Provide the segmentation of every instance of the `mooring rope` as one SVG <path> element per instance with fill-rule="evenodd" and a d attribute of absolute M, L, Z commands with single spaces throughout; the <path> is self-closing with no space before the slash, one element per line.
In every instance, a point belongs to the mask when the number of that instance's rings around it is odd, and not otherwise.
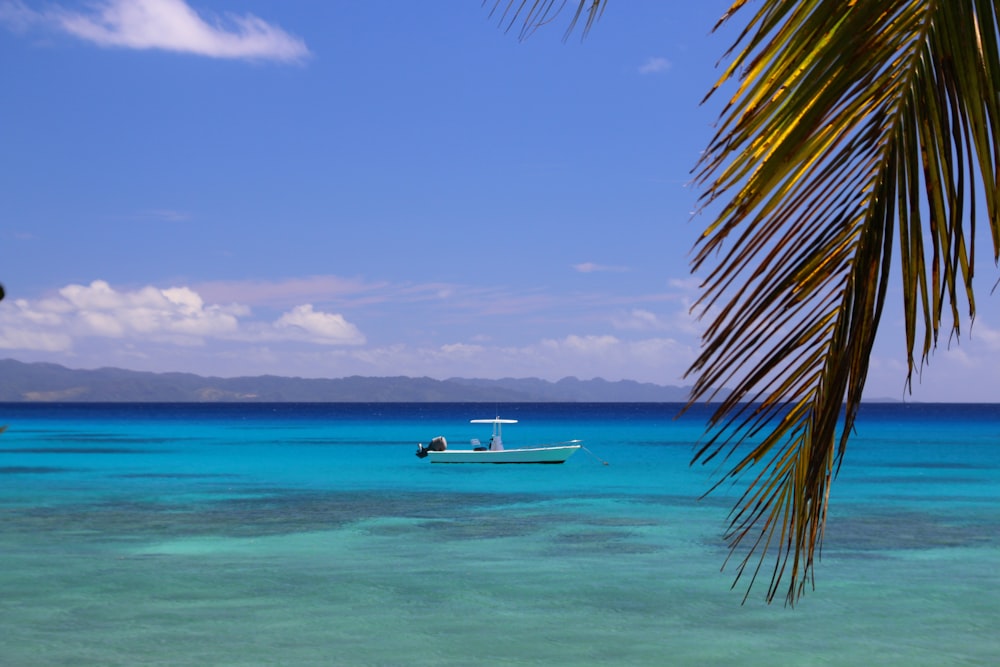
<path fill-rule="evenodd" d="M 573 439 L 571 440 L 535 445 L 537 447 L 550 447 L 574 444 L 583 442 L 579 439 Z M 597 461 L 606 466 L 610 465 L 609 462 L 599 457 L 586 447 L 581 444 L 580 447 L 583 450 Z"/>
<path fill-rule="evenodd" d="M 581 445 L 581 449 L 582 449 L 595 459 L 607 467 L 609 464 L 609 462 L 600 458 L 592 452 L 586 447 Z"/>

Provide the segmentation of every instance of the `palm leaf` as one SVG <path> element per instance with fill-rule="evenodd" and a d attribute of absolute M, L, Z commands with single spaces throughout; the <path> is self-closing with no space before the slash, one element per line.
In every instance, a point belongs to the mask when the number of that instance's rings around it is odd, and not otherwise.
<path fill-rule="evenodd" d="M 863 394 L 872 345 L 884 306 L 894 247 L 900 252 L 908 388 L 937 343 L 946 305 L 951 316 L 950 329 L 957 336 L 962 305 L 974 316 L 973 274 L 980 197 L 984 206 L 996 260 L 1000 251 L 1000 184 L 997 171 L 1000 154 L 1000 47 L 997 0 L 762 0 L 728 53 L 732 60 L 706 98 L 732 83 L 736 87 L 721 115 L 717 132 L 696 168 L 704 209 L 718 209 L 696 245 L 692 269 L 708 271 L 696 309 L 710 315 L 701 353 L 687 373 L 697 375 L 690 402 L 720 399 L 694 461 L 708 462 L 721 454 L 731 467 L 717 484 L 745 476 L 751 480 L 730 515 L 731 557 L 742 551 L 734 584 L 749 575 L 748 595 L 769 554 L 775 557 L 766 599 L 772 601 L 786 583 L 785 600 L 793 605 L 812 580 L 824 530 L 832 482 L 843 458 Z M 493 9 L 508 28 L 523 18 L 522 39 L 560 14 L 567 0 L 496 0 Z M 586 13 L 585 33 L 604 9 L 605 0 L 580 0 L 566 35 Z M 716 27 L 744 11 L 748 0 L 736 0 Z M 732 390 L 721 400 L 718 387 Z"/>
<path fill-rule="evenodd" d="M 517 23 L 521 24 L 519 37 L 524 40 L 539 28 L 554 21 L 566 7 L 568 0 L 493 0 L 493 6 L 490 12 L 490 17 L 496 17 L 507 32 Z M 587 15 L 582 33 L 584 37 L 603 12 L 607 0 L 579 0 L 579 4 L 571 19 L 564 35 L 564 40 L 573 32 L 582 16 Z M 489 0 L 484 0 L 482 4 L 487 5 Z"/>
<path fill-rule="evenodd" d="M 976 312 L 972 288 L 977 197 L 982 196 L 996 254 L 1000 246 L 997 175 L 1000 85 L 996 4 L 982 0 L 764 0 L 733 48 L 734 57 L 710 95 L 732 81 L 736 87 L 697 171 L 705 208 L 720 207 L 697 245 L 692 269 L 707 271 L 698 308 L 714 313 L 705 333 L 703 350 L 688 372 L 697 375 L 691 402 L 714 397 L 715 387 L 733 387 L 712 415 L 710 435 L 694 459 L 706 462 L 721 452 L 736 458 L 724 480 L 755 473 L 731 515 L 728 536 L 733 553 L 744 550 L 735 579 L 749 575 L 748 594 L 768 554 L 776 556 L 766 600 L 772 601 L 786 582 L 785 599 L 792 605 L 813 579 L 813 565 L 821 544 L 833 478 L 843 458 L 863 392 L 872 345 L 884 305 L 895 235 L 899 236 L 908 365 L 906 388 L 937 342 L 946 305 L 951 315 L 951 330 L 957 335 L 962 304 Z M 923 338 L 916 361 L 918 321 L 923 321 Z M 722 21 L 730 20 L 745 4 L 737 1 Z"/>

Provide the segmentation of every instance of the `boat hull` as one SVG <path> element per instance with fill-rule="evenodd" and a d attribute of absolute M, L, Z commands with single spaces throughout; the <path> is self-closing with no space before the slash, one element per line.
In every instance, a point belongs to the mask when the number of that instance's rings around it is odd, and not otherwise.
<path fill-rule="evenodd" d="M 461 463 L 490 464 L 561 464 L 580 449 L 582 445 L 568 445 L 556 447 L 518 448 L 495 451 L 487 450 L 459 450 L 429 451 L 428 456 L 432 463 Z"/>

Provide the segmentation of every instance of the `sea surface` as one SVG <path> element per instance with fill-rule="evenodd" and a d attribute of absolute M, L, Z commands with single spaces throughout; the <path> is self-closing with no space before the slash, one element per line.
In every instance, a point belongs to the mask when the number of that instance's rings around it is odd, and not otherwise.
<path fill-rule="evenodd" d="M 715 466 L 689 465 L 708 413 L 701 409 L 676 420 L 680 405 L 654 404 L 0 404 L 0 526 L 0 666 L 473 665 L 949 666 L 1000 664 L 1000 405 L 865 404 L 833 491 L 826 535 L 814 585 L 794 607 L 764 601 L 769 570 L 747 598 L 731 564 L 725 568 L 727 514 L 742 487 L 727 485 L 702 498 L 720 472 Z M 506 447 L 582 439 L 585 447 L 564 465 L 513 466 L 436 465 L 415 456 L 416 444 L 444 434 L 453 448 L 490 434 L 468 420 L 498 416 L 520 420 L 504 430 Z"/>

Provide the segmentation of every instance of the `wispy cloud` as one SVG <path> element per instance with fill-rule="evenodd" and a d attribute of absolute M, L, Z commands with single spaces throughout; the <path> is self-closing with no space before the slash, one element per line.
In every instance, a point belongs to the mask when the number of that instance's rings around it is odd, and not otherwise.
<path fill-rule="evenodd" d="M 7 0 L 0 3 L 0 25 L 6 26 L 9 29 L 19 33 L 25 32 L 40 20 L 40 14 L 30 8 L 20 0 Z"/>
<path fill-rule="evenodd" d="M 670 338 L 658 337 L 630 341 L 607 335 L 569 335 L 564 337 L 544 339 L 518 346 L 460 343 L 443 344 L 437 347 L 400 344 L 373 348 L 336 348 L 313 361 L 315 367 L 335 366 L 342 375 L 353 374 L 367 376 L 405 375 L 443 378 L 452 377 L 534 377 L 555 380 L 572 375 L 584 379 L 599 377 L 610 380 L 630 379 L 667 384 L 680 383 L 684 372 L 694 356 L 696 349 Z"/>
<path fill-rule="evenodd" d="M 152 208 L 143 210 L 110 216 L 109 218 L 116 221 L 123 221 L 143 223 L 173 223 L 190 222 L 196 217 L 191 213 L 183 210 L 160 208 Z"/>
<path fill-rule="evenodd" d="M 666 321 L 654 313 L 648 310 L 636 308 L 613 319 L 613 326 L 619 330 L 649 331 L 664 330 L 669 330 L 675 328 L 673 321 Z"/>
<path fill-rule="evenodd" d="M 384 292 L 391 287 L 386 282 L 366 282 L 360 279 L 328 275 L 315 275 L 274 281 L 260 280 L 216 281 L 200 283 L 193 287 L 206 298 L 216 302 L 239 302 L 254 306 L 286 307 L 291 304 L 300 304 L 304 302 L 329 301 L 359 303 L 377 302 L 384 299 Z"/>
<path fill-rule="evenodd" d="M 607 272 L 627 272 L 629 268 L 622 266 L 604 265 L 591 262 L 584 262 L 572 266 L 576 272 L 584 273 Z"/>
<path fill-rule="evenodd" d="M 663 72 L 671 69 L 672 63 L 665 58 L 659 57 L 651 57 L 640 66 L 638 70 L 641 74 L 653 74 Z"/>
<path fill-rule="evenodd" d="M 502 360 L 503 375 L 514 377 L 541 377 L 553 380 L 572 375 L 585 379 L 600 377 L 610 380 L 633 379 L 669 384 L 678 382 L 696 350 L 673 339 L 661 337 L 630 340 L 608 335 L 573 335 L 557 338 L 549 338 L 518 347 L 490 346 L 447 346 L 440 349 L 434 362 L 437 369 L 454 368 L 454 375 L 489 377 L 496 374 L 495 360 Z"/>
<path fill-rule="evenodd" d="M 225 59 L 268 60 L 283 62 L 300 62 L 310 54 L 303 40 L 251 14 L 242 15 L 228 14 L 222 17 L 199 13 L 183 0 L 104 0 L 93 5 L 89 11 L 77 11 L 61 8 L 45 11 L 34 11 L 19 0 L 9 0 L 0 4 L 0 21 L 15 30 L 23 31 L 34 25 L 48 26 L 100 46 L 142 50 L 157 49 Z"/>
<path fill-rule="evenodd" d="M 418 283 L 395 283 L 387 281 L 368 281 L 362 278 L 331 275 L 313 275 L 275 280 L 245 280 L 204 282 L 192 286 L 205 298 L 219 303 L 235 301 L 253 306 L 286 307 L 305 302 L 348 305 L 358 307 L 389 303 L 424 308 L 436 308 L 440 311 L 460 311 L 464 319 L 472 313 L 479 315 L 507 315 L 541 311 L 551 307 L 554 298 L 536 291 L 514 292 L 499 288 L 484 288 L 454 283 L 434 282 Z"/>

